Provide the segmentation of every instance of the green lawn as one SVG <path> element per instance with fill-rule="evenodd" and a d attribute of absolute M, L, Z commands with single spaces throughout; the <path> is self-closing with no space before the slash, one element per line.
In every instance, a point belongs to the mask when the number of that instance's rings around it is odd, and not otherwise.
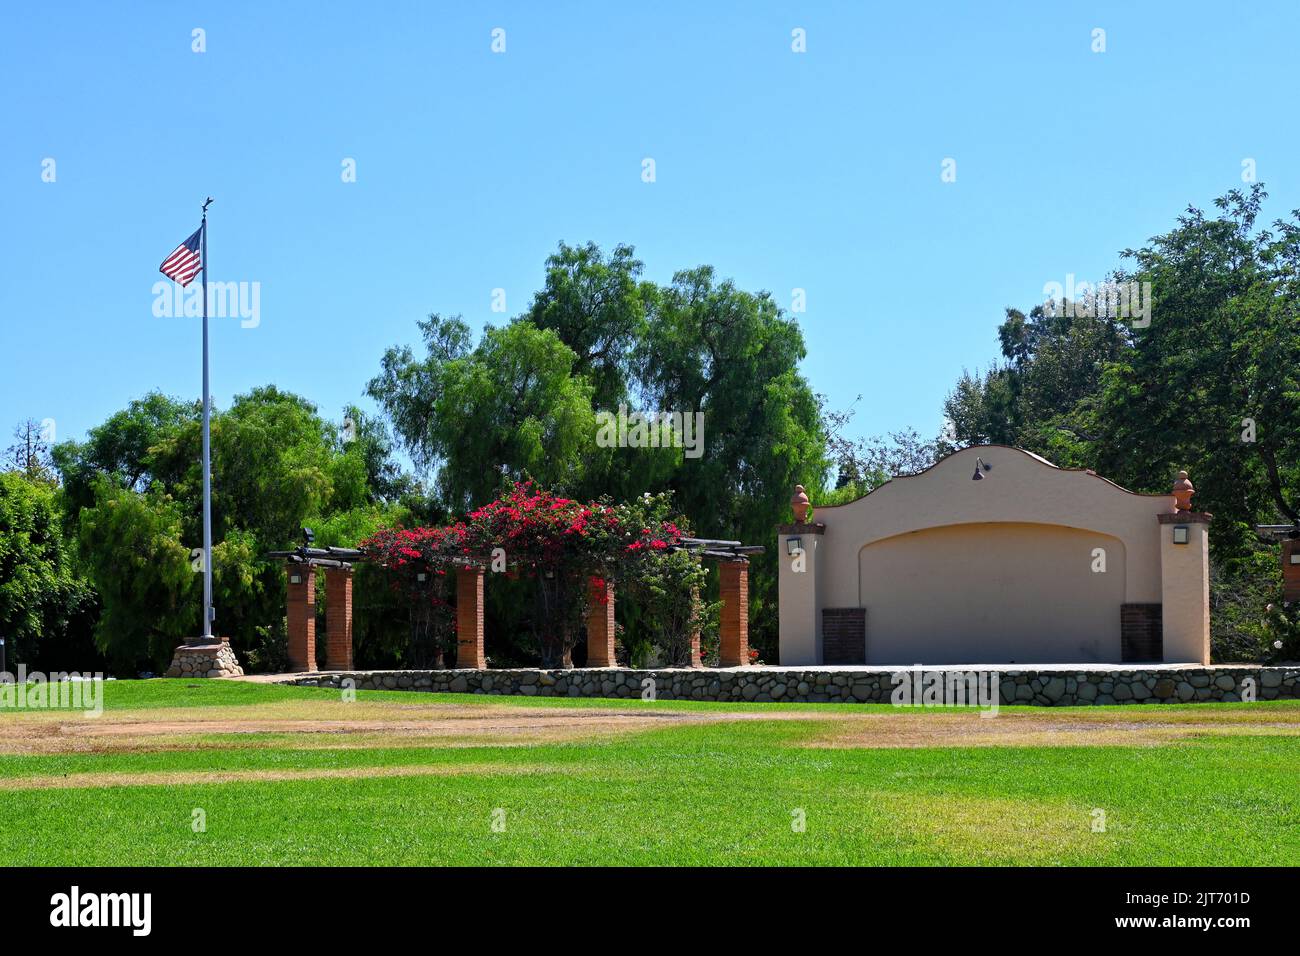
<path fill-rule="evenodd" d="M 844 722 L 866 714 L 893 721 L 891 708 L 848 705 L 743 705 L 545 700 L 361 691 L 355 705 L 339 705 L 334 691 L 219 681 L 157 681 L 109 684 L 104 717 L 149 720 L 149 711 L 185 711 L 190 722 L 179 736 L 136 748 L 43 753 L 27 744 L 0 755 L 0 844 L 8 865 L 483 864 L 1073 864 L 1190 865 L 1294 864 L 1300 853 L 1300 704 L 1159 707 L 1159 719 L 1247 716 L 1262 723 L 1162 744 L 1062 746 L 809 747 Z M 547 711 L 698 712 L 711 722 L 574 740 L 503 746 L 487 739 L 472 745 L 333 745 L 281 730 L 263 733 L 205 729 L 205 724 L 237 710 L 271 716 L 317 705 L 375 709 L 376 719 L 412 721 L 434 703 L 464 721 Z M 1051 709 L 1051 720 L 1151 721 L 1153 707 Z M 201 773 L 278 773 L 334 772 L 328 777 L 197 782 L 174 779 Z M 719 716 L 802 711 L 806 719 L 721 721 Z M 113 775 L 117 785 L 67 785 L 66 775 Z M 28 716 L 3 711 L 0 723 L 12 729 Z M 172 775 L 139 786 L 122 775 Z M 194 810 L 206 815 L 206 833 L 192 831 Z M 1105 833 L 1092 830 L 1097 808 L 1105 811 Z"/>

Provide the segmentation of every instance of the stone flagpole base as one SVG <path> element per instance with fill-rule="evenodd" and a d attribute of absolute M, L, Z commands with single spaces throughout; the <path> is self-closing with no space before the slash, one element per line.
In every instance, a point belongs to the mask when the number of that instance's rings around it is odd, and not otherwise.
<path fill-rule="evenodd" d="M 192 677 L 196 678 L 209 677 L 232 677 L 243 676 L 243 670 L 230 646 L 228 637 L 222 637 L 219 643 L 189 643 L 178 646 L 175 650 L 173 660 L 163 677 Z"/>

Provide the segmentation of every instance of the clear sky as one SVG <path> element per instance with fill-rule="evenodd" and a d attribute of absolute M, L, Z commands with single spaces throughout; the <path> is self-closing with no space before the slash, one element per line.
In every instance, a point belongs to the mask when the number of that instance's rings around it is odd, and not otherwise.
<path fill-rule="evenodd" d="M 74 438 L 149 389 L 199 396 L 199 321 L 153 315 L 161 259 L 198 226 L 200 201 L 209 194 L 212 279 L 260 283 L 260 325 L 213 321 L 213 396 L 224 407 L 234 394 L 271 382 L 308 396 L 333 418 L 360 395 L 387 345 L 417 341 L 415 321 L 430 312 L 461 313 L 475 329 L 524 310 L 558 241 L 633 244 L 653 280 L 702 263 L 789 306 L 793 288 L 806 289 L 804 373 L 838 407 L 862 395 L 855 429 L 867 435 L 914 424 L 926 436 L 939 431 L 943 397 L 961 371 L 993 360 L 1003 308 L 1040 302 L 1045 282 L 1104 278 L 1122 250 L 1170 227 L 1179 211 L 1241 185 L 1245 158 L 1270 189 L 1269 218 L 1300 205 L 1296 62 L 1300 3 L 1209 3 L 691 3 L 4 3 L 0 25 L 0 445 L 19 418 L 54 419 L 59 439 Z M 505 289 L 507 314 L 491 311 L 495 288 Z M 794 29 L 806 30 L 806 53 L 791 51 Z M 655 183 L 641 181 L 644 158 L 655 160 Z M 492 52 L 493 29 L 505 30 L 505 53 Z M 193 53 L 193 29 L 205 30 L 206 52 Z M 344 160 L 355 160 L 356 182 L 342 182 Z M 956 182 L 941 181 L 947 158 L 956 160 Z M 1094 28 L 1105 29 L 1105 52 L 1094 53 Z"/>

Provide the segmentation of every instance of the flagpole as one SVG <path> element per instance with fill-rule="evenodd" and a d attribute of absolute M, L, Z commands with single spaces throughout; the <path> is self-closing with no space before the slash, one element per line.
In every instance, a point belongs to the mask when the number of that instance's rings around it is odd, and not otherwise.
<path fill-rule="evenodd" d="M 212 571 L 211 486 L 210 431 L 211 394 L 209 380 L 208 286 L 207 208 L 214 201 L 209 196 L 202 206 L 201 245 L 203 340 L 203 369 L 202 373 L 203 391 L 202 452 L 203 487 L 203 547 L 204 557 L 203 570 L 204 582 L 203 641 L 210 644 L 213 640 L 212 629 L 215 612 L 213 606 Z"/>

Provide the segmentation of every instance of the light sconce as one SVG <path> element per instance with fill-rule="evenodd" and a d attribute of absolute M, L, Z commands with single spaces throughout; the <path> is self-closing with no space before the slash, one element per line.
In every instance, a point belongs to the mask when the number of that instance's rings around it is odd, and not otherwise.
<path fill-rule="evenodd" d="M 1187 545 L 1189 541 L 1189 527 L 1185 525 L 1176 525 L 1173 530 L 1173 544 Z"/>
<path fill-rule="evenodd" d="M 1300 565 L 1300 551 L 1293 551 L 1289 557 L 1289 563 L 1292 565 Z"/>
<path fill-rule="evenodd" d="M 427 580 L 427 574 L 424 572 L 418 572 L 416 578 L 418 582 L 422 583 Z"/>
<path fill-rule="evenodd" d="M 295 573 L 289 576 L 289 580 L 291 584 L 297 585 L 302 583 L 302 575 Z"/>
<path fill-rule="evenodd" d="M 787 540 L 787 554 L 790 556 L 794 556 L 802 551 L 802 542 L 800 537 L 789 537 Z"/>
<path fill-rule="evenodd" d="M 981 457 L 977 457 L 976 466 L 971 480 L 983 480 L 984 476 L 981 469 L 985 472 L 991 471 L 991 465 L 983 462 Z"/>

